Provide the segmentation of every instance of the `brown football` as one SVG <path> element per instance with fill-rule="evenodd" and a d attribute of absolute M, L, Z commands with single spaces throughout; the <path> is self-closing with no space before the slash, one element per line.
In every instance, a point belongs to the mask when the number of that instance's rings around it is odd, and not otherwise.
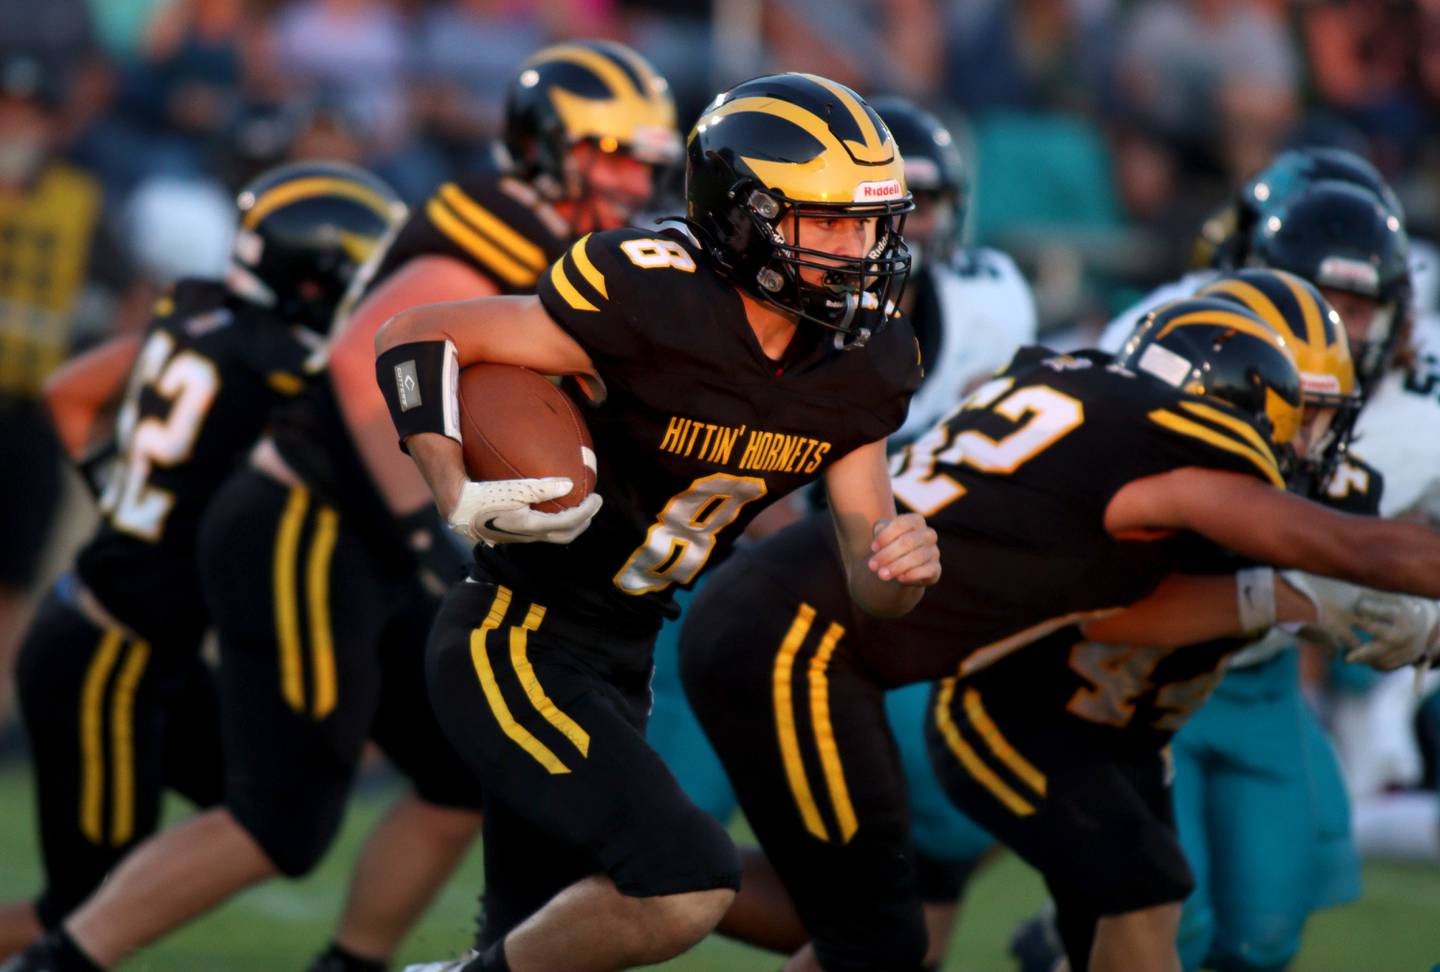
<path fill-rule="evenodd" d="M 535 509 L 550 513 L 575 506 L 595 490 L 597 469 L 591 436 L 576 405 L 562 390 L 544 376 L 523 367 L 481 363 L 462 369 L 458 380 L 462 447 L 467 473 L 476 481 L 562 476 L 571 479 L 575 487 L 560 499 L 534 504 Z"/>

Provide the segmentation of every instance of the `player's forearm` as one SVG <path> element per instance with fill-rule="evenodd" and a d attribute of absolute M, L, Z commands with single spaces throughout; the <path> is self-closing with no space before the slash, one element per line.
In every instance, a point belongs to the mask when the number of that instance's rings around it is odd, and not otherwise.
<path fill-rule="evenodd" d="M 425 481 L 397 447 L 394 426 L 389 418 L 384 398 L 376 384 L 367 349 L 364 358 L 351 353 L 331 355 L 330 378 L 344 423 L 369 476 L 391 511 L 398 514 L 409 513 L 423 506 L 430 498 Z"/>
<path fill-rule="evenodd" d="M 1087 639 L 1110 644 L 1141 645 L 1160 647 L 1178 647 L 1230 637 L 1238 637 L 1262 633 L 1248 630 L 1241 617 L 1237 597 L 1237 579 L 1235 575 L 1194 576 L 1174 575 L 1165 580 L 1149 595 L 1115 614 L 1088 622 L 1081 627 Z M 1313 604 L 1277 576 L 1274 585 L 1274 622 L 1312 622 L 1316 616 Z"/>
<path fill-rule="evenodd" d="M 137 334 L 114 339 L 68 362 L 47 379 L 44 388 L 44 397 L 63 448 L 73 461 L 80 462 L 92 446 L 98 417 L 120 393 L 140 347 L 140 339 Z"/>
<path fill-rule="evenodd" d="M 866 561 L 861 560 L 850 565 L 847 578 L 850 595 L 854 601 L 865 613 L 878 618 L 894 618 L 906 614 L 918 604 L 924 592 L 922 588 L 891 581 L 881 580 L 869 567 Z"/>
<path fill-rule="evenodd" d="M 406 442 L 410 455 L 429 488 L 441 515 L 448 519 L 455 508 L 462 489 L 469 478 L 464 468 L 460 444 L 444 435 L 428 433 L 409 436 Z"/>

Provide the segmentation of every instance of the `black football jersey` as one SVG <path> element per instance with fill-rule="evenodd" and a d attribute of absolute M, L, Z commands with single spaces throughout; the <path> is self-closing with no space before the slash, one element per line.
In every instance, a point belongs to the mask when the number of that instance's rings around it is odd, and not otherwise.
<path fill-rule="evenodd" d="M 563 252 L 570 228 L 525 182 L 491 173 L 477 173 L 443 185 L 411 214 L 381 254 L 363 272 L 357 291 L 363 298 L 414 257 L 443 254 L 470 266 L 492 281 L 501 294 L 532 294 L 541 275 Z M 273 439 L 286 462 L 311 489 L 347 515 L 348 522 L 381 552 L 380 562 L 410 567 L 397 526 L 354 448 L 328 376 L 322 375 L 295 401 L 277 410 L 273 424 Z"/>
<path fill-rule="evenodd" d="M 443 255 L 471 266 L 493 281 L 501 294 L 532 294 L 540 277 L 561 254 L 572 234 L 568 224 L 527 182 L 485 171 L 443 184 L 432 196 L 412 212 L 362 283 L 367 293 L 415 256 Z"/>
<path fill-rule="evenodd" d="M 515 544 L 476 548 L 485 571 L 550 607 L 643 639 L 674 613 L 672 592 L 691 584 L 707 564 L 717 563 L 753 517 L 771 502 L 821 475 L 832 462 L 864 444 L 884 439 L 900 425 L 920 374 L 915 339 L 907 321 L 896 318 L 860 349 L 845 351 L 836 348 L 833 331 L 802 325 L 780 362 L 767 358 L 755 337 L 737 290 L 718 275 L 692 239 L 679 229 L 655 232 L 627 229 L 589 235 L 577 242 L 541 281 L 537 294 L 549 313 L 587 352 L 604 386 L 604 399 L 586 414 L 598 459 L 598 491 L 605 503 L 584 534 L 569 545 Z"/>
<path fill-rule="evenodd" d="M 317 341 L 310 331 L 285 323 L 261 307 L 233 298 L 220 282 L 184 280 L 158 306 L 133 369 L 117 421 L 119 461 L 100 502 L 102 521 L 95 536 L 78 554 L 77 569 L 83 581 L 113 615 L 142 634 L 204 630 L 204 616 L 194 563 L 199 518 L 214 491 L 253 445 L 276 403 L 295 397 L 304 388 L 303 363 Z"/>
<path fill-rule="evenodd" d="M 1126 606 L 1146 595 L 1170 572 L 1229 571 L 1228 554 L 1190 534 L 1114 538 L 1103 526 L 1104 512 L 1111 498 L 1129 482 L 1183 467 L 1205 467 L 1251 475 L 1283 489 L 1275 458 L 1253 425 L 1222 404 L 1178 391 L 1149 376 L 1128 372 L 1100 351 L 1061 355 L 1039 347 L 1019 351 L 1012 364 L 896 459 L 892 478 L 898 505 L 924 514 L 940 535 L 943 575 L 917 608 L 900 623 L 862 623 L 867 662 L 890 683 L 897 684 L 977 670 L 1054 631 Z"/>

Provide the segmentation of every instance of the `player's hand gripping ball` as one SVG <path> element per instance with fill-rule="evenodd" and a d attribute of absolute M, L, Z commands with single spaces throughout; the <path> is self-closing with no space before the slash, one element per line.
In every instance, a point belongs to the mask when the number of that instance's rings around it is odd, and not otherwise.
<path fill-rule="evenodd" d="M 448 519 L 453 530 L 473 540 L 490 543 L 527 542 L 569 543 L 583 532 L 602 504 L 595 490 L 597 466 L 591 438 L 575 402 L 548 379 L 526 368 L 482 363 L 465 368 L 460 374 L 459 395 L 462 448 L 466 470 L 473 481 L 465 485 Z"/>

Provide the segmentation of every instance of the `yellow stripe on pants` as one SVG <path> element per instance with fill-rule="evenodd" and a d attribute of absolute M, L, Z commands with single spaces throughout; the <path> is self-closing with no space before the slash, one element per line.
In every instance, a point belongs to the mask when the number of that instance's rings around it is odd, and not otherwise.
<path fill-rule="evenodd" d="M 842 842 L 847 844 L 858 829 L 858 821 L 845 779 L 843 767 L 830 718 L 827 669 L 831 655 L 846 629 L 838 623 L 831 623 L 824 634 L 815 655 L 811 660 L 808 673 L 810 702 L 816 743 L 828 790 L 840 829 Z"/>
<path fill-rule="evenodd" d="M 782 642 L 774 664 L 772 678 L 773 701 L 779 745 L 788 783 L 807 831 L 822 841 L 829 841 L 828 832 L 821 817 L 804 769 L 795 724 L 791 684 L 794 660 L 812 625 L 815 611 L 810 605 L 801 603 L 793 622 Z"/>
<path fill-rule="evenodd" d="M 323 719 L 335 708 L 337 697 L 336 672 L 329 600 L 329 572 L 338 532 L 338 516 L 333 509 L 322 507 L 317 512 L 315 532 L 307 559 L 306 576 L 307 609 L 312 669 L 313 693 L 311 712 L 315 719 Z"/>
<path fill-rule="evenodd" d="M 950 714 L 950 706 L 954 696 L 955 679 L 950 678 L 942 681 L 935 711 L 936 725 L 952 753 L 958 758 L 965 770 L 1011 811 L 1019 816 L 1029 816 L 1035 813 L 1036 808 L 1012 789 L 987 765 L 962 737 Z"/>
<path fill-rule="evenodd" d="M 299 541 L 309 501 L 309 492 L 301 487 L 292 488 L 278 528 L 273 565 L 273 588 L 282 695 L 292 709 L 303 712 L 304 705 L 298 600 L 296 590 L 296 576 Z"/>
<path fill-rule="evenodd" d="M 150 649 L 148 644 L 142 641 L 133 641 L 116 681 L 111 707 L 112 799 L 111 845 L 118 846 L 126 843 L 134 836 L 134 698 L 149 657 Z"/>
<path fill-rule="evenodd" d="M 470 642 L 472 663 L 492 712 L 504 733 L 553 775 L 569 773 L 569 769 L 554 753 L 523 726 L 516 721 L 502 695 L 486 650 L 486 638 L 501 625 L 512 598 L 511 591 L 501 586 L 486 618 L 480 627 L 472 631 Z"/>
<path fill-rule="evenodd" d="M 92 843 L 99 844 L 103 842 L 102 819 L 104 772 L 103 711 L 104 690 L 124 640 L 120 632 L 108 629 L 102 636 L 96 654 L 89 664 L 82 689 L 80 712 L 80 737 L 82 772 L 80 803 L 81 830 Z"/>

